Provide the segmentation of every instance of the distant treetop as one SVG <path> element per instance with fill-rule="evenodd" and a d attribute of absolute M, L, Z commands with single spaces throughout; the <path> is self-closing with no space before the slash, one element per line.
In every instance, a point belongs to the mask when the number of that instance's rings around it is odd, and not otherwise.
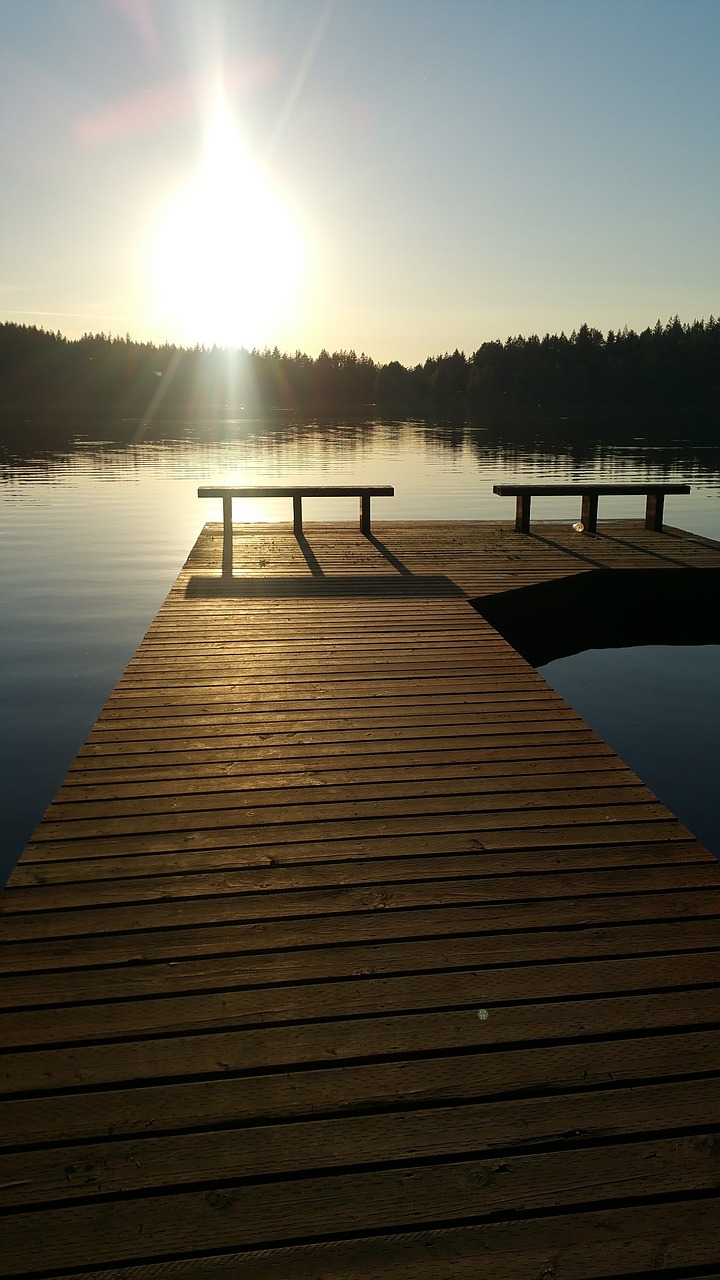
<path fill-rule="evenodd" d="M 589 404 L 642 408 L 717 405 L 720 400 L 720 318 L 683 323 L 676 317 L 638 333 L 628 328 L 604 333 L 585 324 L 570 334 L 520 336 L 486 342 L 469 356 L 459 350 L 432 357 L 411 368 L 397 361 L 382 364 L 352 350 L 322 351 L 314 358 L 299 351 L 228 349 L 139 342 L 125 336 L 86 333 L 76 340 L 42 328 L 10 322 L 0 324 L 0 384 L 3 416 L 55 411 L 142 418 L 151 403 L 163 418 L 196 414 L 213 407 L 331 413 L 374 410 L 395 413 L 473 412 L 498 405 L 548 406 Z"/>

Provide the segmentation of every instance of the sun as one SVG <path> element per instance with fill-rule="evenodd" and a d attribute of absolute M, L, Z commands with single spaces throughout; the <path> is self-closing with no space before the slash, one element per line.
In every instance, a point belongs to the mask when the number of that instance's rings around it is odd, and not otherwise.
<path fill-rule="evenodd" d="M 302 276 L 304 256 L 302 238 L 287 208 L 256 167 L 252 166 L 230 119 L 218 110 L 208 126 L 204 160 L 196 179 L 168 205 L 157 227 L 151 250 L 151 273 L 157 321 L 184 343 L 252 348 L 272 341 L 273 326 L 286 314 L 297 295 Z"/>

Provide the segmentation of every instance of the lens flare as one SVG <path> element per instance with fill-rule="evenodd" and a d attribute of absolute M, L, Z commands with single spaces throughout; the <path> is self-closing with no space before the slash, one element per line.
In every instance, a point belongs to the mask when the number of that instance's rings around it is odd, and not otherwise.
<path fill-rule="evenodd" d="M 204 160 L 196 179 L 167 208 L 156 231 L 150 260 L 157 320 L 181 342 L 225 346 L 260 346 L 272 340 L 272 327 L 285 315 L 296 296 L 302 275 L 303 251 L 301 236 L 282 200 L 250 161 L 229 117 L 220 109 L 213 116 L 207 132 Z"/>

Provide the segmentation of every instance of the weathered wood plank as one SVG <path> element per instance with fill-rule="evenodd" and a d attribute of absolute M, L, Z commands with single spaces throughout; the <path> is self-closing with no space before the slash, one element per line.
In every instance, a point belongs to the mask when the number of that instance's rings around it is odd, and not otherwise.
<path fill-rule="evenodd" d="M 296 850 L 276 846 L 271 853 L 244 854 L 235 850 L 222 849 L 113 858 L 28 862 L 17 868 L 7 892 L 10 904 L 20 902 L 16 890 L 31 887 L 123 880 L 161 875 L 183 876 L 223 871 L 253 873 L 262 876 L 254 887 L 276 889 L 460 878 L 470 876 L 515 875 L 524 873 L 596 870 L 709 862 L 710 854 L 691 839 L 670 842 L 580 846 L 456 852 L 457 841 L 439 835 L 395 841 L 389 851 L 386 841 L 369 842 L 363 856 L 329 858 L 321 843 L 312 854 L 295 857 Z M 421 855 L 444 854 L 440 864 L 435 856 Z M 117 885 L 118 899 L 123 890 Z M 393 857 L 381 856 L 391 851 Z"/>
<path fill-rule="evenodd" d="M 180 813 L 170 810 L 156 815 L 139 805 L 130 816 L 82 816 L 57 822 L 48 814 L 43 824 L 43 842 L 132 835 L 139 831 L 144 833 L 201 830 L 206 831 L 222 827 L 296 825 L 310 821 L 324 824 L 362 820 L 371 816 L 376 819 L 397 818 L 409 813 L 416 819 L 447 813 L 514 814 L 517 810 L 532 811 L 567 809 L 619 809 L 618 820 L 627 815 L 636 804 L 642 819 L 648 806 L 654 809 L 648 817 L 661 816 L 644 786 L 633 781 L 615 778 L 614 784 L 598 788 L 591 778 L 591 785 L 558 790 L 496 791 L 486 793 L 468 788 L 447 793 L 413 793 L 382 797 L 375 788 L 364 790 L 351 799 L 334 800 L 324 794 L 304 803 L 292 803 L 289 796 L 280 804 L 267 803 L 228 807 L 217 803 L 201 810 L 187 809 Z"/>
<path fill-rule="evenodd" d="M 529 1048 L 451 1054 L 356 1064 L 344 1062 L 339 1070 L 335 1067 L 312 1067 L 289 1072 L 216 1076 L 198 1081 L 166 1082 L 59 1095 L 52 1093 L 0 1102 L 0 1130 L 5 1148 L 99 1141 L 124 1135 L 133 1138 L 260 1121 L 378 1112 L 441 1104 L 518 1097 L 533 1098 L 535 1110 L 548 1097 L 560 1098 L 565 1092 L 679 1078 L 690 1093 L 695 1076 L 716 1076 L 720 1057 L 720 1030 L 692 1030 L 626 1039 L 579 1041 Z"/>
<path fill-rule="evenodd" d="M 715 1189 L 717 1174 L 716 1143 L 700 1136 L 558 1152 L 382 1171 L 290 1180 L 256 1187 L 233 1183 L 208 1191 L 179 1192 L 172 1196 L 117 1201 L 113 1208 L 112 1243 L 108 1237 L 106 1204 L 86 1204 L 6 1216 L 3 1223 L 7 1266 L 31 1268 L 83 1265 L 89 1254 L 101 1261 L 127 1260 L 170 1251 L 180 1253 L 277 1241 L 279 1219 L 284 1235 L 297 1239 L 308 1234 L 308 1204 L 313 1204 L 312 1220 L 322 1234 L 423 1225 L 431 1218 L 440 1223 L 470 1217 L 483 1219 L 522 1203 L 527 1209 L 571 1207 L 593 1200 L 610 1205 L 638 1195 L 639 1180 L 649 1196 L 685 1195 Z"/>
<path fill-rule="evenodd" d="M 655 1135 L 654 1155 L 645 1143 L 636 1142 L 630 1160 L 617 1162 L 630 1192 L 643 1160 L 666 1160 L 674 1144 L 691 1166 L 699 1153 L 705 1178 L 717 1158 L 716 1142 L 661 1138 L 663 1130 L 715 1129 L 720 1101 L 720 1077 L 679 1082 L 545 1098 L 541 1107 L 536 1099 L 436 1107 L 324 1119 L 204 1131 L 161 1137 L 149 1136 L 74 1147 L 0 1155 L 0 1208 L 65 1202 L 208 1182 L 249 1181 L 260 1178 L 332 1169 L 338 1198 L 343 1199 L 345 1171 L 358 1166 L 455 1157 L 472 1159 L 472 1166 L 500 1151 L 511 1162 L 503 1172 L 513 1174 L 515 1154 L 547 1146 L 595 1143 L 599 1140 Z M 354 1218 L 354 1229 L 379 1225 L 408 1225 L 401 1217 L 378 1218 L 363 1204 L 364 1219 Z M 444 1211 L 446 1165 L 424 1172 L 436 1178 L 438 1209 Z M 685 1189 L 679 1163 L 673 1160 L 672 1191 Z M 283 1207 L 289 1189 L 274 1187 L 271 1201 Z M 597 1152 L 586 1151 L 584 1164 L 597 1171 Z M 535 1188 L 535 1205 L 547 1205 L 541 1188 Z M 659 1193 L 650 1176 L 646 1176 L 647 1193 Z M 381 1172 L 377 1177 L 379 1195 L 386 1180 Z M 335 1230 L 339 1227 L 320 1221 L 321 1230 Z M 547 1167 L 552 1171 L 554 1153 L 547 1153 Z M 618 1187 L 607 1198 L 622 1198 Z M 485 1213 L 494 1211 L 486 1201 Z"/>
<path fill-rule="evenodd" d="M 285 1247 L 276 1243 L 259 1251 L 228 1251 L 164 1263 L 113 1266 L 112 1270 L 66 1274 L 66 1280 L 197 1280 L 230 1280 L 240 1275 L 247 1280 L 316 1280 L 367 1280 L 368 1276 L 391 1275 L 399 1280 L 499 1280 L 527 1280 L 531 1276 L 578 1280 L 660 1274 L 659 1268 L 683 1267 L 686 1280 L 718 1280 L 719 1273 L 707 1271 L 720 1252 L 720 1200 L 692 1198 L 686 1201 L 587 1211 L 469 1226 L 418 1230 Z"/>
<path fill-rule="evenodd" d="M 321 886 L 316 889 L 244 892 L 242 871 L 235 878 L 227 871 L 218 876 L 164 877 L 154 886 L 152 877 L 123 881 L 119 893 L 112 881 L 71 886 L 9 890 L 3 900 L 3 936 L 8 942 L 37 937 L 77 937 L 223 920 L 240 922 L 273 921 L 294 917 L 325 918 L 371 910 L 387 912 L 422 906 L 483 905 L 562 900 L 580 901 L 586 897 L 643 894 L 650 896 L 672 889 L 682 892 L 700 888 L 720 904 L 720 884 L 716 863 L 705 862 L 662 867 L 613 868 L 609 870 L 518 876 L 511 875 L 362 885 Z M 62 910 L 63 896 L 70 904 Z"/>
<path fill-rule="evenodd" d="M 12 1050 L 0 1058 L 0 1084 L 8 1095 L 144 1081 L 267 1070 L 285 1070 L 383 1058 L 405 1058 L 464 1050 L 496 1050 L 513 1044 L 524 1047 L 546 1041 L 588 1040 L 681 1030 L 718 1029 L 720 1025 L 720 991 L 703 987 L 676 991 L 527 1003 L 491 1007 L 488 1019 L 478 1019 L 481 996 L 473 1004 L 446 1010 L 295 1024 L 291 1036 L 286 1026 L 223 1030 L 74 1046 L 48 1047 L 41 1052 Z"/>
<path fill-rule="evenodd" d="M 0 1007 L 8 1009 L 37 1006 L 46 1008 L 75 1001 L 104 1001 L 207 990 L 239 989 L 297 982 L 300 962 L 303 982 L 460 970 L 468 966 L 496 968 L 505 965 L 523 967 L 553 961 L 586 961 L 639 955 L 676 956 L 678 977 L 683 973 L 683 953 L 720 949 L 720 920 L 702 918 L 661 923 L 617 924 L 601 928 L 577 926 L 571 929 L 505 934 L 462 933 L 408 941 L 402 938 L 383 942 L 303 948 L 301 959 L 293 949 L 268 952 L 232 952 L 232 935 L 224 935 L 225 949 L 219 955 L 205 954 L 201 948 L 189 959 L 177 959 L 171 964 L 148 962 L 74 970 L 70 984 L 64 972 L 5 974 L 0 989 Z"/>
<path fill-rule="evenodd" d="M 489 969 L 470 969 L 395 977 L 368 977 L 248 990 L 228 990 L 145 999 L 76 1005 L 65 1003 L 59 1008 L 0 1013 L 0 1041 L 4 1048 L 97 1041 L 143 1035 L 203 1031 L 217 1027 L 256 1026 L 369 1015 L 380 1009 L 403 1013 L 478 1003 L 489 1007 L 507 1002 L 571 998 L 577 996 L 693 988 L 715 983 L 720 963 L 720 950 L 684 954 L 680 963 L 676 955 L 586 963 Z"/>
<path fill-rule="evenodd" d="M 372 868 L 364 867 L 366 875 L 334 874 L 298 876 L 299 885 L 281 871 L 248 868 L 211 873 L 130 876 L 128 867 L 123 877 L 97 881 L 90 876 L 70 882 L 9 887 L 5 896 L 4 915 L 19 920 L 34 913 L 73 911 L 93 907 L 122 909 L 132 904 L 180 901 L 233 896 L 238 919 L 267 918 L 345 912 L 373 906 L 389 910 L 429 903 L 445 906 L 455 902 L 503 902 L 531 899 L 579 897 L 601 893 L 659 892 L 675 884 L 678 888 L 717 887 L 715 868 L 709 860 L 691 862 L 684 857 L 666 866 L 654 859 L 649 869 L 639 865 L 599 870 L 585 866 L 578 875 L 549 866 L 537 877 L 525 876 L 506 866 L 502 875 L 484 872 L 481 856 L 476 855 L 475 866 L 453 876 L 451 869 L 432 865 L 421 868 L 426 874 L 412 875 L 413 867 L 402 866 L 405 873 L 393 875 L 392 865 L 385 869 L 390 874 L 371 876 Z M 104 919 L 97 932 L 114 928 L 114 916 L 91 917 L 93 923 Z M 7 934 L 11 937 L 14 925 L 8 924 Z M 50 932 L 54 926 L 43 918 Z M 86 931 L 78 923 L 78 934 Z"/>
<path fill-rule="evenodd" d="M 236 779 L 218 778 L 204 784 L 188 781 L 179 794 L 172 784 L 140 787 L 61 787 L 47 812 L 47 817 L 57 822 L 81 816 L 85 818 L 122 816 L 129 812 L 197 811 L 217 806 L 225 793 L 231 792 L 234 803 L 279 804 L 307 798 L 309 783 L 323 799 L 337 803 L 362 798 L 370 788 L 378 799 L 434 795 L 502 793 L 565 789 L 571 786 L 611 787 L 635 782 L 636 778 L 615 759 L 606 757 L 598 762 L 592 759 L 570 759 L 561 770 L 549 771 L 542 761 L 520 762 L 509 771 L 506 766 L 439 765 L 414 770 L 404 769 L 400 779 L 396 770 L 370 769 L 370 777 L 358 778 L 357 772 L 329 770 L 313 779 L 267 775 L 264 779 L 240 774 Z"/>
<path fill-rule="evenodd" d="M 304 949 L 309 946 L 333 947 L 376 941 L 447 937 L 477 933 L 495 935 L 524 933 L 516 942 L 520 955 L 525 944 L 524 930 L 587 927 L 609 927 L 624 921 L 633 923 L 717 919 L 719 905 L 715 894 L 702 889 L 666 892 L 608 895 L 581 899 L 544 900 L 541 914 L 534 902 L 444 907 L 434 905 L 389 912 L 372 908 L 346 915 L 317 917 L 310 935 L 307 917 L 267 922 L 239 922 L 231 916 L 208 913 L 210 921 L 154 927 L 156 907 L 145 918 L 145 927 L 132 932 L 88 934 L 80 944 L 72 932 L 68 936 L 48 937 L 40 928 L 34 937 L 4 944 L 0 949 L 0 971 L 14 973 L 69 970 L 152 961 L 170 961 L 191 956 L 275 952 L 280 949 L 297 950 L 297 964 L 302 966 Z"/>
<path fill-rule="evenodd" d="M 567 761 L 603 757 L 617 760 L 607 745 L 589 732 L 582 738 L 574 737 L 569 742 L 556 740 L 549 743 L 517 740 L 510 746 L 457 743 L 438 749 L 431 742 L 422 744 L 418 750 L 403 750 L 392 745 L 386 752 L 381 745 L 375 752 L 368 750 L 360 754 L 339 751 L 337 755 L 308 752 L 298 757 L 290 752 L 273 754 L 270 761 L 246 752 L 240 761 L 237 757 L 216 765 L 208 763 L 161 765 L 154 758 L 144 763 L 122 761 L 118 767 L 102 766 L 102 775 L 93 761 L 86 770 L 83 761 L 76 759 L 65 779 L 63 788 L 110 786 L 169 784 L 184 792 L 184 783 L 209 779 L 243 779 L 270 773 L 281 777 L 301 773 L 310 786 L 315 775 L 331 772 L 350 772 L 354 775 L 373 769 L 390 769 L 395 776 L 400 769 L 447 764 L 454 762 L 504 767 L 510 773 L 514 762 L 547 761 L 549 768 L 564 769 Z"/>
<path fill-rule="evenodd" d="M 430 815 L 423 818 L 423 827 L 430 833 L 450 833 L 467 837 L 465 848 L 487 849 L 555 847 L 561 840 L 581 845 L 686 840 L 688 832 L 677 820 L 669 819 L 665 807 L 648 800 L 646 804 L 547 809 L 539 820 L 535 814 L 521 811 Z M 93 837 L 83 840 L 46 841 L 38 836 L 29 847 L 33 860 L 113 856 L 176 851 L 178 844 L 184 849 L 271 847 L 294 845 L 296 854 L 306 853 L 306 844 L 317 849 L 318 832 L 312 823 L 281 824 L 184 831 L 173 837 L 172 833 L 142 832 L 133 835 Z M 418 822 L 409 815 L 379 819 L 338 820 L 333 827 L 324 829 L 326 855 L 343 854 L 339 842 L 347 842 L 346 854 L 352 856 L 352 842 L 358 855 L 363 853 L 362 843 L 375 837 L 385 839 L 414 835 Z"/>

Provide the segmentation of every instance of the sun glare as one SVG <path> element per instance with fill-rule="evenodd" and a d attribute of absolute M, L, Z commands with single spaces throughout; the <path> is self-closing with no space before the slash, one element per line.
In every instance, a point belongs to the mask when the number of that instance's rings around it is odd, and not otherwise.
<path fill-rule="evenodd" d="M 174 339 L 193 344 L 254 347 L 273 343 L 273 327 L 287 312 L 296 295 L 302 274 L 303 247 L 300 235 L 281 199 L 249 160 L 231 120 L 219 110 L 208 128 L 204 160 L 196 180 L 168 206 L 156 230 L 151 263 L 157 319 Z"/>

